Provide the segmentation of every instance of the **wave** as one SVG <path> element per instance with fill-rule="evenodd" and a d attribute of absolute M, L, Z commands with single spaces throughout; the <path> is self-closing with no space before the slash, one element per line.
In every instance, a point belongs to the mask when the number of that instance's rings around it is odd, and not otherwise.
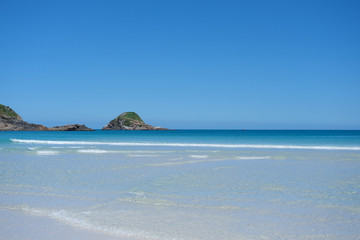
<path fill-rule="evenodd" d="M 93 153 L 97 154 L 106 153 L 113 153 L 116 151 L 112 151 L 97 149 L 80 149 L 82 150 L 78 150 L 77 152 L 82 153 L 88 153 L 92 154 Z"/>
<path fill-rule="evenodd" d="M 114 151 L 110 150 L 96 149 L 81 149 L 77 150 L 78 153 L 93 154 L 97 154 L 114 153 L 131 153 L 131 151 Z M 126 156 L 133 157 L 156 157 L 161 155 L 147 154 L 129 154 Z"/>
<path fill-rule="evenodd" d="M 57 151 L 53 151 L 45 150 L 41 150 L 40 152 L 40 150 L 36 152 L 38 156 L 39 155 L 57 155 L 60 153 Z"/>
<path fill-rule="evenodd" d="M 358 151 L 360 150 L 360 146 L 323 146 L 311 145 L 313 146 L 305 145 L 291 145 L 253 144 L 222 144 L 200 143 L 162 143 L 140 142 L 105 142 L 71 141 L 63 141 L 41 140 L 36 140 L 14 139 L 9 139 L 13 142 L 18 143 L 39 144 L 62 145 L 97 145 L 120 146 L 154 146 L 177 147 L 199 147 L 222 148 L 245 148 L 268 149 L 288 149 L 311 150 L 353 150 Z"/>
<path fill-rule="evenodd" d="M 54 146 L 50 148 L 64 148 L 77 149 L 82 148 L 84 147 L 76 146 L 71 146 L 67 147 L 59 146 Z"/>
<path fill-rule="evenodd" d="M 192 158 L 208 158 L 208 155 L 188 155 Z"/>
<path fill-rule="evenodd" d="M 29 207 L 28 205 L 19 205 L 21 206 L 2 207 L 9 210 L 21 211 L 28 214 L 36 216 L 42 216 L 50 218 L 66 224 L 73 227 L 94 231 L 113 236 L 123 237 L 127 237 L 139 239 L 162 239 L 149 233 L 145 231 L 138 230 L 134 230 L 125 228 L 111 226 L 96 224 L 98 223 L 94 223 L 89 219 L 85 217 L 92 212 L 84 212 L 78 213 L 72 212 L 65 210 L 55 210 L 36 208 Z"/>

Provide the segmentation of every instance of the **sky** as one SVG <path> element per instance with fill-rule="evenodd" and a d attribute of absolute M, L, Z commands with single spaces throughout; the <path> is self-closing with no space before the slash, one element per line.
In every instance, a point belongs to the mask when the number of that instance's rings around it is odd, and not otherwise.
<path fill-rule="evenodd" d="M 0 103 L 12 107 L 25 121 L 51 126 L 78 123 L 97 129 L 102 127 L 122 112 L 131 111 L 137 112 L 147 124 L 177 129 L 360 129 L 360 1 L 340 0 L 298 0 L 201 1 L 189 0 L 159 1 L 140 0 L 94 1 L 38 1 L 0 0 Z"/>

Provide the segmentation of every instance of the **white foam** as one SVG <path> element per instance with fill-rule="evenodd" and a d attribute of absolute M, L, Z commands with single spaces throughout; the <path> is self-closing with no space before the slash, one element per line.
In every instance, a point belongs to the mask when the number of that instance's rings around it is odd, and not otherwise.
<path fill-rule="evenodd" d="M 130 194 L 142 197 L 143 196 L 145 195 L 145 192 L 139 191 L 130 191 L 132 192 L 127 192 Z"/>
<path fill-rule="evenodd" d="M 192 158 L 202 158 L 200 159 L 208 158 L 208 155 L 188 155 Z"/>
<path fill-rule="evenodd" d="M 360 151 L 360 146 L 355 146 L 351 147 L 345 146 L 317 146 L 295 145 L 277 145 L 255 144 L 216 144 L 194 143 L 150 143 L 142 142 L 144 143 L 124 142 L 98 142 L 76 141 L 59 141 L 37 140 L 11 139 L 9 139 L 13 142 L 19 143 L 38 144 L 63 145 L 98 145 L 121 146 L 157 146 L 180 147 L 204 147 L 227 148 L 244 148 L 267 149 L 288 149 L 311 150 L 353 150 Z"/>
<path fill-rule="evenodd" d="M 110 226 L 94 224 L 86 219 L 86 216 L 90 214 L 90 212 L 81 214 L 84 216 L 79 216 L 79 214 L 72 213 L 66 210 L 56 210 L 44 209 L 32 208 L 26 205 L 22 205 L 18 206 L 10 207 L 7 209 L 15 210 L 19 210 L 29 214 L 41 216 L 45 216 L 56 220 L 74 227 L 76 227 L 93 231 L 99 232 L 110 235 L 115 236 L 124 237 L 124 236 L 128 237 L 132 237 L 144 239 L 163 239 L 148 233 L 144 231 L 138 230 L 131 230 L 129 229 Z"/>
<path fill-rule="evenodd" d="M 39 151 L 41 150 L 37 151 L 37 155 L 56 155 L 60 153 L 57 151 L 43 150 Z"/>
<path fill-rule="evenodd" d="M 76 151 L 80 153 L 92 154 L 96 154 L 113 153 L 131 153 L 131 151 L 115 151 L 99 149 L 80 149 Z M 147 154 L 129 154 L 126 156 L 133 157 L 154 157 L 159 156 L 161 155 Z"/>
<path fill-rule="evenodd" d="M 72 146 L 68 147 L 60 146 L 54 146 L 50 148 L 56 148 L 54 149 L 59 148 L 64 148 L 77 149 L 84 148 L 80 146 Z"/>

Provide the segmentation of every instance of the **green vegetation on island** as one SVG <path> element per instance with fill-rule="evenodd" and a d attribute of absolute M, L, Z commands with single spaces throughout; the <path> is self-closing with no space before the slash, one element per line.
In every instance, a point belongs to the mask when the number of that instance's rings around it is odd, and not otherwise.
<path fill-rule="evenodd" d="M 10 107 L 0 104 L 0 131 L 92 131 L 94 130 L 89 128 L 84 125 L 76 124 L 62 126 L 58 126 L 50 128 L 44 126 L 39 124 L 28 123 L 28 122 L 22 120 L 22 118 L 13 110 Z"/>
<path fill-rule="evenodd" d="M 131 127 L 132 123 L 135 121 L 139 123 L 139 124 L 143 123 L 145 126 L 145 124 L 138 114 L 134 112 L 125 112 L 121 114 L 115 119 L 113 120 L 119 120 L 123 122 L 123 125 Z"/>
<path fill-rule="evenodd" d="M 10 107 L 0 104 L 0 131 L 94 131 L 84 125 L 77 124 L 63 125 L 65 126 L 48 127 L 38 124 L 29 123 L 25 121 L 13 110 Z M 101 130 L 168 130 L 167 128 L 157 127 L 146 124 L 137 113 L 133 112 L 124 112 L 104 126 Z"/>
<path fill-rule="evenodd" d="M 21 117 L 13 110 L 9 107 L 4 105 L 0 104 L 0 115 L 4 115 L 3 116 L 15 119 L 21 120 Z"/>
<path fill-rule="evenodd" d="M 111 121 L 105 126 L 104 126 L 102 130 L 167 130 L 166 128 L 156 127 L 146 124 L 140 117 L 137 113 L 133 112 L 124 112 L 117 117 Z"/>
<path fill-rule="evenodd" d="M 25 121 L 23 121 L 21 117 L 13 110 L 10 107 L 0 104 L 0 131 L 42 131 L 47 130 L 49 129 L 42 125 L 29 123 Z"/>

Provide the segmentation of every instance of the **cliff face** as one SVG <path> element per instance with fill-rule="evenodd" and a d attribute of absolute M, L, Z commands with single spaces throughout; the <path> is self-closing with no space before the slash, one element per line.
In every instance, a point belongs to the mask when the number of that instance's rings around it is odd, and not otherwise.
<path fill-rule="evenodd" d="M 0 131 L 92 131 L 94 130 L 89 128 L 84 125 L 74 124 L 73 125 L 57 126 L 52 128 L 48 128 L 42 125 L 29 123 L 25 121 L 13 110 L 9 107 L 0 104 Z"/>
<path fill-rule="evenodd" d="M 155 127 L 147 124 L 141 119 L 139 115 L 134 112 L 124 112 L 117 117 L 111 121 L 105 126 L 101 129 L 104 130 L 167 130 L 169 129 L 159 127 Z"/>
<path fill-rule="evenodd" d="M 23 121 L 21 117 L 14 111 L 9 107 L 0 104 L 0 131 L 44 131 L 48 130 L 48 128 L 42 125 L 29 123 L 25 121 Z"/>

